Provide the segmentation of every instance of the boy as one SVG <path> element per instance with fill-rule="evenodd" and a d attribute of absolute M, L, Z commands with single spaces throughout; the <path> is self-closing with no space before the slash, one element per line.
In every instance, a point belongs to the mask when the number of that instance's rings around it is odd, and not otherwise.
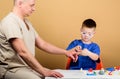
<path fill-rule="evenodd" d="M 96 26 L 96 22 L 92 19 L 86 19 L 83 23 L 81 29 L 80 28 L 81 35 L 81 39 L 72 41 L 69 45 L 67 49 L 68 50 L 72 51 L 76 51 L 80 54 L 79 55 L 77 62 L 75 62 L 71 61 L 70 64 L 69 69 L 78 70 L 76 69 L 81 69 L 81 68 L 85 70 L 87 70 L 91 68 L 94 69 L 96 68 L 96 60 L 98 60 L 100 53 L 100 49 L 98 45 L 91 40 L 95 33 Z"/>

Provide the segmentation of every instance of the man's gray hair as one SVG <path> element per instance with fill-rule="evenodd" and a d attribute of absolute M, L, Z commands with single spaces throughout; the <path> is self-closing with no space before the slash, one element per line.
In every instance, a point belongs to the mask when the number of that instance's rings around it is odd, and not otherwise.
<path fill-rule="evenodd" d="M 18 0 L 14 0 L 14 5 L 15 5 L 17 1 L 20 1 Z M 23 1 L 24 2 L 28 0 L 20 0 Z"/>

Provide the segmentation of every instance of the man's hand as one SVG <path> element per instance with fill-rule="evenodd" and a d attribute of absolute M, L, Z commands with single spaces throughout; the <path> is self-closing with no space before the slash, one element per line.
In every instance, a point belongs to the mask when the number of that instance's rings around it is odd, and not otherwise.
<path fill-rule="evenodd" d="M 82 50 L 81 51 L 81 46 L 77 46 L 69 50 L 66 54 L 66 56 L 72 58 L 74 63 L 75 62 L 76 62 L 78 58 L 78 56 Z"/>
<path fill-rule="evenodd" d="M 58 72 L 53 70 L 48 70 L 46 68 L 43 75 L 46 77 L 53 77 L 58 78 L 62 78 L 64 76 L 62 74 Z"/>
<path fill-rule="evenodd" d="M 76 62 L 78 58 L 77 52 L 73 51 L 68 51 L 66 54 L 66 56 L 71 58 L 73 61 L 74 62 Z"/>

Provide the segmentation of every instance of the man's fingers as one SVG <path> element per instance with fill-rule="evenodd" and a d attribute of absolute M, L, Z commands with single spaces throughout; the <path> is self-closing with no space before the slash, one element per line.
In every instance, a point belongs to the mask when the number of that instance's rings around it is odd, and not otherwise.
<path fill-rule="evenodd" d="M 76 53 L 75 58 L 76 59 L 72 61 L 75 62 L 78 60 L 78 55 Z"/>
<path fill-rule="evenodd" d="M 75 58 L 72 54 L 71 57 L 73 60 L 74 62 L 75 60 Z"/>
<path fill-rule="evenodd" d="M 56 78 L 62 78 L 64 76 L 62 74 L 58 72 L 54 72 L 53 74 L 52 72 L 52 76 Z"/>

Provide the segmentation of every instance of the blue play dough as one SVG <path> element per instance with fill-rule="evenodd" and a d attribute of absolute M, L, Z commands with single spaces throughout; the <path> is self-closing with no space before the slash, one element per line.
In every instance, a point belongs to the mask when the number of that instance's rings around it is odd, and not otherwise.
<path fill-rule="evenodd" d="M 112 66 L 111 68 L 106 68 L 106 70 L 110 71 L 114 71 L 115 70 Z"/>

